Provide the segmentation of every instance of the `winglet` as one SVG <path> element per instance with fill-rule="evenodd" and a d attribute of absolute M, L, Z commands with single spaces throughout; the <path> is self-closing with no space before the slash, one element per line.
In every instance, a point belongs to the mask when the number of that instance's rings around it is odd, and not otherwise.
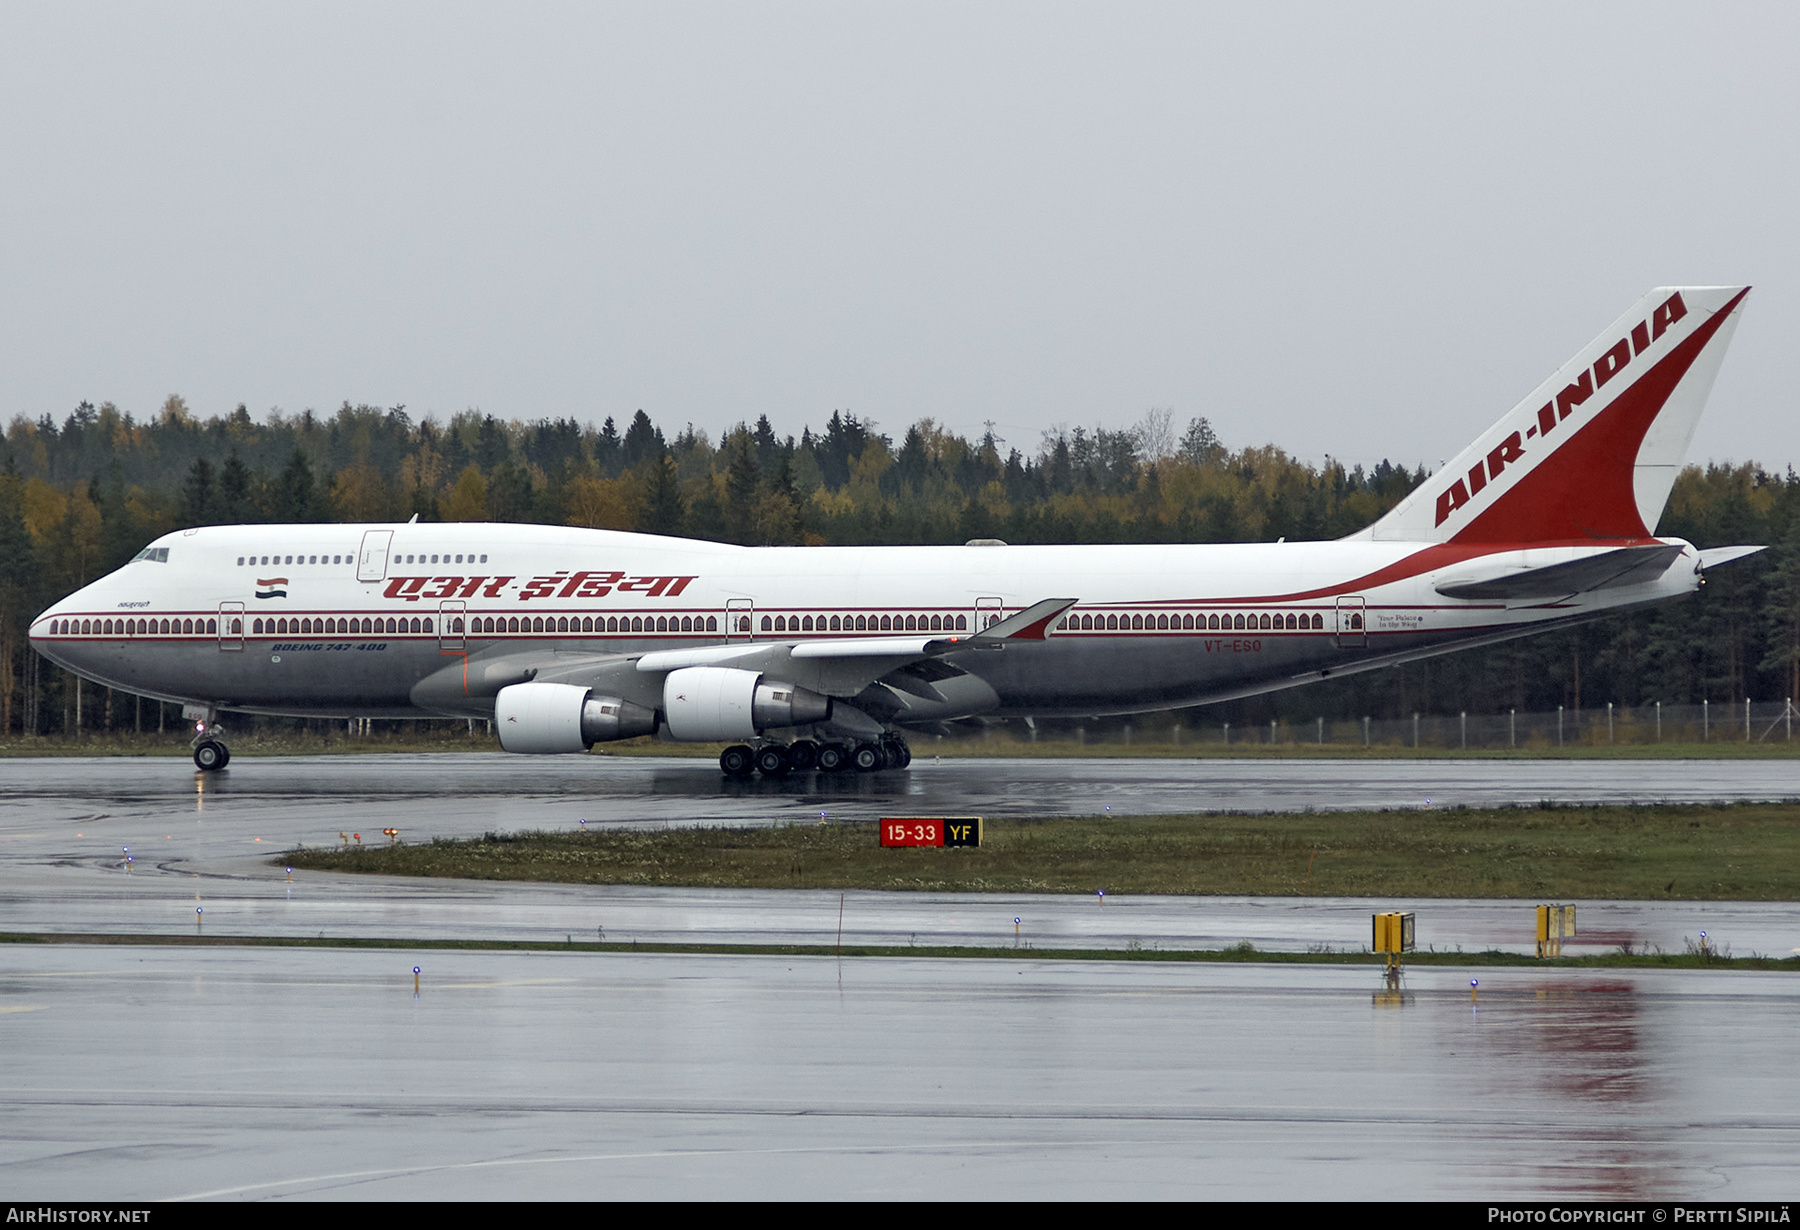
<path fill-rule="evenodd" d="M 1045 640 L 1050 625 L 1080 599 L 1044 599 L 1023 610 L 975 633 L 969 640 L 975 642 L 991 642 L 1005 640 Z"/>

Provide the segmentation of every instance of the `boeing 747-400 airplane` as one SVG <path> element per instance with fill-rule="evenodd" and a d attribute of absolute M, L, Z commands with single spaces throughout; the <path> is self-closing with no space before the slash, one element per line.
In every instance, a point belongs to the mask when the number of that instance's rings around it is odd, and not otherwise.
<path fill-rule="evenodd" d="M 1702 550 L 1654 532 L 1749 288 L 1653 290 L 1451 462 L 1373 525 L 1340 541 L 1180 545 L 755 548 L 619 532 L 515 524 L 257 525 L 192 528 L 160 537 L 126 566 L 58 602 L 32 623 L 32 645 L 48 659 L 96 683 L 186 706 L 199 769 L 222 769 L 230 757 L 217 724 L 221 712 L 344 717 L 456 716 L 492 719 L 508 752 L 560 754 L 655 731 L 677 740 L 729 743 L 719 762 L 727 774 L 904 767 L 910 757 L 902 732 L 975 717 L 1121 714 L 1230 699 L 1556 628 L 1695 591 L 1706 569 L 1759 548 Z"/>

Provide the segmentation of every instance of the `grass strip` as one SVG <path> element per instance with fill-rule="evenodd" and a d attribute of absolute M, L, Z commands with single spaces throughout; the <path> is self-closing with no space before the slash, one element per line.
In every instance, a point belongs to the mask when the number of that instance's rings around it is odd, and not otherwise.
<path fill-rule="evenodd" d="M 359 938 L 50 933 L 0 933 L 0 944 L 189 947 L 561 952 L 613 954 L 675 954 L 882 958 L 1328 965 L 1380 967 L 1386 959 L 1379 954 L 1352 952 L 1269 952 L 1244 944 L 1216 950 L 1108 949 L 941 946 L 797 945 L 702 943 L 650 943 L 578 941 L 430 940 Z M 1404 966 L 1761 970 L 1800 973 L 1800 957 L 1726 956 L 1691 953 L 1611 953 L 1544 959 L 1490 949 L 1479 952 L 1407 953 Z"/>
<path fill-rule="evenodd" d="M 882 849 L 873 822 L 752 828 L 633 828 L 505 834 L 391 847 L 298 849 L 271 861 L 311 870 L 468 879 L 678 887 L 1084 894 L 1507 898 L 1531 900 L 1800 900 L 1800 803 L 1416 809 L 1412 810 L 988 820 L 978 849 Z"/>

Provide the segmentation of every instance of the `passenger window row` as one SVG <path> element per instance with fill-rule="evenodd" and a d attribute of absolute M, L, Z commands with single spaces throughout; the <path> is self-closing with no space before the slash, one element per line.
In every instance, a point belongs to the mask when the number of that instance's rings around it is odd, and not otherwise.
<path fill-rule="evenodd" d="M 717 616 L 551 616 L 475 617 L 447 616 L 447 631 L 453 634 L 564 633 L 613 634 L 648 632 L 718 633 Z M 258 618 L 253 621 L 252 635 L 337 635 L 431 633 L 435 630 L 434 620 L 430 616 L 394 618 Z"/>
<path fill-rule="evenodd" d="M 301 618 L 293 619 L 283 618 L 255 619 L 252 626 L 252 635 L 363 634 L 394 633 L 429 633 L 435 630 L 432 618 L 378 618 Z"/>
<path fill-rule="evenodd" d="M 303 555 L 283 555 L 238 557 L 236 565 L 257 567 L 268 566 L 309 565 L 330 565 L 353 564 L 355 557 L 349 554 L 325 555 Z"/>
<path fill-rule="evenodd" d="M 237 566 L 339 565 L 354 564 L 355 554 L 308 555 L 277 555 L 237 557 Z M 456 554 L 444 553 L 430 554 L 418 553 L 393 556 L 394 563 L 414 564 L 458 563 L 477 563 L 476 553 Z M 158 548 L 153 551 L 148 549 L 134 558 L 148 558 L 167 562 L 168 548 Z M 479 563 L 488 563 L 488 555 L 480 554 Z"/>
<path fill-rule="evenodd" d="M 547 617 L 476 617 L 471 624 L 473 633 L 551 632 L 600 633 L 658 632 L 717 633 L 718 616 L 613 616 Z"/>
<path fill-rule="evenodd" d="M 173 618 L 162 619 L 148 618 L 144 619 L 68 619 L 53 621 L 50 631 L 52 635 L 196 635 L 217 634 L 217 619 Z"/>
<path fill-rule="evenodd" d="M 1180 630 L 1324 630 L 1323 614 L 1314 613 L 1207 614 L 1094 614 L 1068 615 L 1057 623 L 1058 630 L 1076 631 L 1099 630 Z"/>
<path fill-rule="evenodd" d="M 1324 630 L 1323 614 L 1316 613 L 1176 615 L 1070 614 L 1057 623 L 1061 631 L 1164 630 Z M 717 633 L 717 616 L 537 617 L 474 617 L 467 628 L 473 634 L 559 632 L 611 634 L 644 632 Z M 881 631 L 964 631 L 967 616 L 764 616 L 760 620 L 764 632 Z M 251 623 L 253 635 L 422 633 L 435 631 L 431 617 L 258 618 Z M 53 620 L 51 635 L 217 635 L 217 620 L 210 618 L 105 619 Z M 465 620 L 455 617 L 449 629 L 462 634 Z M 739 616 L 739 631 L 750 632 L 749 616 Z"/>
<path fill-rule="evenodd" d="M 884 615 L 826 616 L 821 614 L 800 616 L 762 615 L 760 626 L 763 632 L 911 631 L 967 631 L 967 615 Z M 748 617 L 740 617 L 740 631 L 749 631 Z"/>

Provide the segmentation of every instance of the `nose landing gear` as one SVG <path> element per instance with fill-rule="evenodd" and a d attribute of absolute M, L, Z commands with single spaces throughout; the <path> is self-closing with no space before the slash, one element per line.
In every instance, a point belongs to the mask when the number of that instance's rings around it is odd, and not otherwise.
<path fill-rule="evenodd" d="M 211 772 L 223 769 L 228 765 L 230 758 L 229 747 L 218 737 L 222 733 L 210 715 L 195 721 L 195 736 L 190 745 L 193 750 L 193 758 L 197 769 L 203 772 Z"/>

